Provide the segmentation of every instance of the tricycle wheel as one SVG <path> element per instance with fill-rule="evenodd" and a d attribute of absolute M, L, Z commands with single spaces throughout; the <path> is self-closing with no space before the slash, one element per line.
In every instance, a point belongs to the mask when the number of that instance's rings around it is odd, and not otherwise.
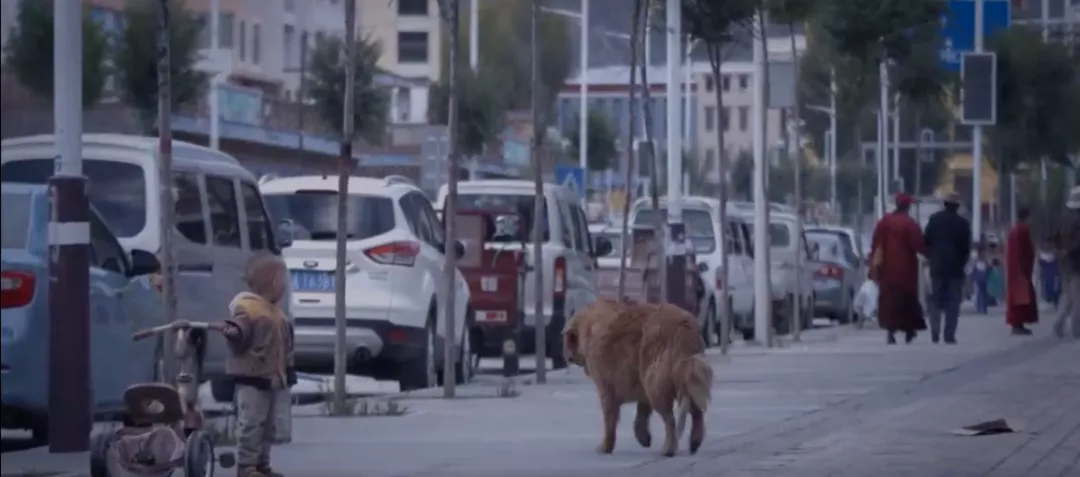
<path fill-rule="evenodd" d="M 117 436 L 115 432 L 111 432 L 100 433 L 95 435 L 91 443 L 90 456 L 90 473 L 91 477 L 109 477 L 108 465 L 108 453 L 110 449 L 115 442 Z"/>
<path fill-rule="evenodd" d="M 215 463 L 214 445 L 212 440 L 208 434 L 200 430 L 196 430 L 187 438 L 184 461 L 184 469 L 186 477 L 213 477 L 215 468 Z"/>

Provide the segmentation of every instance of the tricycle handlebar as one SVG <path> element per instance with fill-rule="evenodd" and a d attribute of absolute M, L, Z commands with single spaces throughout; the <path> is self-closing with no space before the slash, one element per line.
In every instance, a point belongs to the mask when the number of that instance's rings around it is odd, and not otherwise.
<path fill-rule="evenodd" d="M 133 335 L 133 340 L 137 341 L 151 336 L 165 333 L 170 331 L 174 331 L 192 329 L 215 330 L 219 331 L 223 330 L 225 325 L 220 323 L 195 322 L 183 320 L 178 320 L 173 322 L 137 331 Z"/>

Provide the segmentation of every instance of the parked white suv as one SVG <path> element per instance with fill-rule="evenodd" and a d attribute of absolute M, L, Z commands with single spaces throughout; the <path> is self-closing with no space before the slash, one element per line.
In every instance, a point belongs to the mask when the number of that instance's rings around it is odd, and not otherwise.
<path fill-rule="evenodd" d="M 596 268 L 596 255 L 585 215 L 575 194 L 562 185 L 544 184 L 544 199 L 545 209 L 540 215 L 539 223 L 543 231 L 543 262 L 541 266 L 543 283 L 543 313 L 546 325 L 546 353 L 556 369 L 565 368 L 567 364 L 562 352 L 561 333 L 566 320 L 578 311 L 597 299 Z M 524 232 L 531 236 L 536 215 L 534 211 L 534 185 L 532 181 L 491 179 L 485 180 L 462 181 L 458 185 L 457 210 L 515 211 L 524 218 Z M 536 315 L 534 286 L 536 273 L 528 272 L 524 289 L 525 317 L 521 334 L 523 354 L 534 352 Z M 498 247 L 505 250 L 520 250 L 523 245 L 512 243 L 490 243 L 486 247 Z M 445 184 L 438 193 L 437 208 L 442 211 L 448 191 Z M 530 241 L 525 244 L 527 265 L 533 268 L 533 245 Z"/>
<path fill-rule="evenodd" d="M 411 181 L 398 175 L 385 178 L 349 178 L 346 282 L 347 353 L 350 371 L 370 374 L 380 379 L 397 379 L 403 391 L 433 386 L 443 363 L 443 348 L 448 341 L 458 347 L 457 378 L 467 382 L 474 373 L 468 322 L 469 290 L 459 271 L 455 280 L 456 328 L 449 334 L 445 331 L 443 271 L 445 244 L 442 224 L 427 198 Z M 336 177 L 307 176 L 270 179 L 259 186 L 273 218 L 292 234 L 292 244 L 282 254 L 291 271 L 293 290 L 291 309 L 296 329 L 296 362 L 299 370 L 319 372 L 332 367 L 334 354 L 334 286 L 338 190 Z M 457 243 L 449 250 L 460 254 L 464 248 Z"/>

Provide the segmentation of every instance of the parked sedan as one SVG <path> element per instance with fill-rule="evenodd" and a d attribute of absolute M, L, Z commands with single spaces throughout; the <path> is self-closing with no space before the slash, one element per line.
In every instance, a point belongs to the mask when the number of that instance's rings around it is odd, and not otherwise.
<path fill-rule="evenodd" d="M 857 236 L 853 230 L 839 227 L 824 227 L 819 226 L 805 228 L 805 234 L 808 241 L 816 252 L 816 257 L 819 264 L 814 276 L 815 302 L 814 308 L 816 316 L 825 316 L 840 323 L 848 323 L 854 315 L 853 303 L 855 295 L 866 277 L 865 262 L 859 255 L 856 243 Z"/>
<path fill-rule="evenodd" d="M 4 183 L 2 187 L 2 250 L 0 254 L 0 273 L 2 277 L 2 346 L 0 352 L 2 367 L 2 424 L 4 428 L 30 429 L 36 442 L 47 440 L 49 285 L 48 226 L 50 207 L 48 189 L 44 186 Z M 93 411 L 97 417 L 115 416 L 124 410 L 123 394 L 133 384 L 155 381 L 162 350 L 161 344 L 152 340 L 132 341 L 133 330 L 161 324 L 165 316 L 160 297 L 147 277 L 160 269 L 156 257 L 147 251 L 133 250 L 130 257 L 99 216 L 91 209 L 89 222 L 90 254 L 89 275 L 90 365 Z"/>

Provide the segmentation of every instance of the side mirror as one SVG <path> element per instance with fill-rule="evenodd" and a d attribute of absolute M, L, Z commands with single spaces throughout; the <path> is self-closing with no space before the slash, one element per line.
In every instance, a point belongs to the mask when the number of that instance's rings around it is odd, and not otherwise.
<path fill-rule="evenodd" d="M 131 266 L 128 272 L 128 277 L 130 278 L 158 273 L 161 269 L 160 263 L 155 254 L 142 250 L 136 249 L 131 251 Z"/>
<path fill-rule="evenodd" d="M 594 239 L 594 253 L 596 257 L 601 257 L 609 255 L 613 250 L 613 245 L 609 239 L 603 236 L 599 236 Z"/>
<path fill-rule="evenodd" d="M 293 234 L 293 221 L 286 219 L 279 221 L 275 236 L 278 248 L 283 249 L 292 245 L 294 239 Z"/>
<path fill-rule="evenodd" d="M 697 264 L 697 269 L 699 273 L 703 273 L 707 272 L 709 268 L 707 264 L 703 262 Z"/>

